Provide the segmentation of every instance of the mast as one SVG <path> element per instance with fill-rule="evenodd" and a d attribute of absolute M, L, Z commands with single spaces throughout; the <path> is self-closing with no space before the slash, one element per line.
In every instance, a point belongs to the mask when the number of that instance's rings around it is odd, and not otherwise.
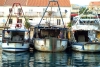
<path fill-rule="evenodd" d="M 40 25 L 42 20 L 44 16 L 47 11 L 47 10 L 50 5 L 50 3 L 56 3 L 59 9 L 59 10 L 62 20 L 64 26 L 63 16 L 62 18 L 61 10 L 59 5 L 58 0 L 49 0 L 49 2 L 46 8 L 40 21 L 38 26 L 39 28 L 39 24 Z M 52 8 L 51 9 L 52 11 Z"/>
<path fill-rule="evenodd" d="M 10 19 L 11 19 L 13 13 L 14 17 L 15 15 L 17 19 L 16 23 L 19 23 L 19 18 L 20 16 L 24 16 L 24 14 L 23 10 L 20 3 L 13 3 L 12 7 L 9 9 L 9 14 L 6 22 L 5 25 L 4 30 L 6 27 L 8 31 L 9 23 L 8 24 L 9 20 Z M 15 12 L 13 11 L 18 10 Z M 24 17 L 24 18 L 25 18 L 26 17 Z"/>

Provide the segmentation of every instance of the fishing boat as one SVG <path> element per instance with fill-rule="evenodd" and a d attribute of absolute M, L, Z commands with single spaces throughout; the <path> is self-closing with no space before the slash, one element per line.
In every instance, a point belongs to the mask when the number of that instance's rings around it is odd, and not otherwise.
<path fill-rule="evenodd" d="M 74 50 L 84 52 L 96 52 L 100 51 L 100 21 L 98 17 L 98 15 L 94 15 L 94 18 L 92 14 L 92 17 L 86 18 L 82 18 L 82 15 L 80 15 L 75 17 L 74 17 L 71 28 L 71 34 L 72 48 Z"/>
<path fill-rule="evenodd" d="M 19 15 L 16 16 L 17 20 L 17 21 L 11 24 L 9 28 L 7 25 L 9 25 L 6 21 L 5 26 L 3 31 L 2 29 L 2 50 L 6 51 L 10 51 L 14 52 L 19 51 L 27 51 L 29 48 L 29 42 L 30 34 L 29 36 L 30 31 L 27 29 L 23 23 L 19 23 L 18 19 L 19 17 L 17 16 L 21 16 Z M 15 7 L 17 5 L 18 6 L 22 6 L 18 3 L 14 3 L 12 7 Z M 8 17 L 8 19 L 13 17 L 12 16 L 11 13 L 13 12 L 11 12 Z M 13 10 L 13 8 L 10 9 Z M 18 12 L 17 14 L 19 14 Z"/>
<path fill-rule="evenodd" d="M 45 14 L 46 13 L 49 6 L 51 2 L 54 2 L 52 1 L 49 1 L 49 3 L 39 23 L 40 24 L 38 24 L 34 26 L 34 33 L 33 40 L 34 48 L 39 51 L 55 52 L 61 51 L 65 51 L 67 47 L 67 41 L 68 43 L 67 35 L 68 34 L 66 34 L 68 29 L 66 28 L 65 28 L 63 20 L 62 15 L 61 16 L 61 20 L 62 18 L 63 25 L 53 25 L 55 24 L 51 23 L 51 20 L 48 22 L 42 23 L 43 18 Z M 58 36 L 61 31 L 63 35 L 63 38 L 59 38 Z M 54 1 L 56 3 L 58 4 L 58 1 Z M 59 10 L 60 12 L 60 8 L 58 5 Z M 59 13 L 61 14 L 61 12 Z M 51 15 L 50 18 L 51 19 Z"/>

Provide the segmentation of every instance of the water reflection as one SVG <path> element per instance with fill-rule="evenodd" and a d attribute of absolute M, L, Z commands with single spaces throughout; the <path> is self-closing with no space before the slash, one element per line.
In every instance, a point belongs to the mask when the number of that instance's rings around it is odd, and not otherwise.
<path fill-rule="evenodd" d="M 29 57 L 29 53 L 25 52 L 17 53 L 3 52 L 2 53 L 2 67 L 27 67 L 29 62 L 28 63 Z"/>
<path fill-rule="evenodd" d="M 61 52 L 55 53 L 39 52 L 31 52 L 33 53 L 29 52 L 25 52 L 15 53 L 6 52 L 2 52 L 2 67 L 100 67 L 100 53 L 89 53 L 73 52 Z"/>
<path fill-rule="evenodd" d="M 100 54 L 98 53 L 85 53 L 77 52 L 73 52 L 72 54 L 72 58 L 73 62 L 72 60 L 72 65 L 80 67 L 82 66 L 87 67 L 96 67 L 100 66 Z"/>
<path fill-rule="evenodd" d="M 65 52 L 57 53 L 50 53 L 40 52 L 36 52 L 34 55 L 34 67 L 66 67 L 67 65 L 67 54 Z"/>

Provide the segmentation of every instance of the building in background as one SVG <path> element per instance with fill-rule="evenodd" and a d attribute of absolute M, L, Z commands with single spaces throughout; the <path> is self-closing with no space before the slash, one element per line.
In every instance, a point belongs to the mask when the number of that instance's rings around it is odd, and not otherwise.
<path fill-rule="evenodd" d="M 42 17 L 45 10 L 49 2 L 49 0 L 0 0 L 0 25 L 1 23 L 0 27 L 1 26 L 5 25 L 3 24 L 6 23 L 10 10 L 12 7 L 13 3 L 20 3 L 22 7 L 24 14 L 24 16 L 28 18 L 30 23 L 32 24 L 30 25 L 34 25 L 39 23 L 41 18 Z M 43 23 L 51 21 L 52 24 L 57 25 L 63 25 L 60 14 L 59 8 L 57 7 L 57 3 L 53 2 L 55 3 L 51 3 L 50 6 L 49 6 L 47 11 L 44 17 L 42 22 L 40 23 Z M 66 24 L 70 22 L 70 18 L 71 10 L 70 0 L 58 0 L 59 5 L 61 10 L 62 15 L 65 25 L 66 26 L 68 25 Z M 15 15 L 17 11 L 20 12 L 20 13 L 22 12 L 20 7 L 19 6 L 17 10 L 15 8 L 13 11 L 12 15 L 13 17 L 9 19 L 9 20 L 8 24 L 12 24 L 17 22 L 16 16 Z M 23 19 L 20 15 L 19 19 L 19 23 L 23 23 L 25 22 L 24 17 Z M 52 16 L 51 18 L 49 17 Z"/>
<path fill-rule="evenodd" d="M 100 1 L 91 1 L 88 6 L 89 10 L 93 12 L 93 14 L 98 14 L 99 18 L 100 16 Z"/>
<path fill-rule="evenodd" d="M 71 4 L 71 20 L 73 20 L 73 17 L 77 16 L 79 14 L 79 10 L 80 6 L 76 4 Z"/>

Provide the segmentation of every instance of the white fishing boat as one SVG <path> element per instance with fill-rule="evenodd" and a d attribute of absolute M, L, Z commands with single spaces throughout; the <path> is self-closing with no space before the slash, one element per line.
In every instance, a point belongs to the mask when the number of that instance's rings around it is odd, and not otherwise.
<path fill-rule="evenodd" d="M 4 30 L 2 30 L 2 50 L 7 51 L 15 51 L 13 52 L 20 51 L 25 51 L 29 49 L 29 44 L 30 34 L 29 36 L 30 32 L 28 29 L 26 29 L 24 24 L 23 23 L 19 23 L 19 21 L 17 20 L 16 22 L 11 24 L 9 28 L 6 26 L 9 26 L 8 22 L 6 22 Z M 19 3 L 14 3 L 12 7 L 14 7 L 17 5 L 17 6 L 21 6 L 20 5 Z M 13 17 L 12 16 L 12 14 L 11 16 L 12 11 L 9 15 L 8 19 Z M 17 15 L 16 19 L 17 17 L 18 20 L 19 17 L 19 15 Z M 13 10 L 12 8 L 10 9 Z M 16 13 L 18 14 L 20 13 Z"/>
<path fill-rule="evenodd" d="M 29 31 L 25 29 L 20 28 L 22 29 L 11 29 L 13 28 L 7 30 L 3 30 L 2 39 L 2 49 L 6 51 L 25 51 L 29 49 Z"/>
<path fill-rule="evenodd" d="M 71 34 L 72 48 L 73 50 L 85 52 L 96 52 L 100 51 L 100 21 L 97 15 L 94 16 L 96 17 L 92 17 L 91 19 L 91 17 L 87 19 L 88 18 L 84 18 L 83 20 L 82 15 L 79 16 L 75 17 L 72 24 L 71 30 Z"/>
<path fill-rule="evenodd" d="M 62 25 L 55 25 L 50 22 L 52 21 L 49 22 L 45 22 L 43 25 L 41 21 L 42 21 L 44 16 L 47 11 L 47 9 L 50 4 L 50 2 L 53 2 L 51 1 L 49 1 L 49 3 L 44 13 L 42 18 L 41 19 L 39 24 L 35 26 L 34 27 L 34 35 L 36 36 L 33 37 L 33 41 L 35 49 L 41 51 L 47 51 L 52 52 L 65 51 L 67 47 L 67 43 L 68 41 L 67 36 L 66 32 L 67 34 L 67 27 L 66 29 L 64 25 L 60 26 Z M 63 38 L 58 38 L 58 36 L 61 31 L 63 35 Z M 58 1 L 53 1 L 55 2 L 58 4 Z M 58 7 L 59 9 L 60 12 L 60 7 Z M 61 17 L 62 19 L 62 14 Z"/>

